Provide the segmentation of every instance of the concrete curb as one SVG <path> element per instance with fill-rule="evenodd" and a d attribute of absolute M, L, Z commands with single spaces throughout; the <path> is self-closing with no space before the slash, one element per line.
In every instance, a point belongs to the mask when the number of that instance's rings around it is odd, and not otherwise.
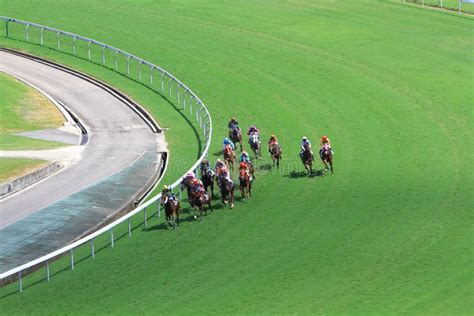
<path fill-rule="evenodd" d="M 57 162 L 52 162 L 47 166 L 43 168 L 4 184 L 0 186 L 0 200 L 8 196 L 29 186 L 48 177 L 56 172 L 61 169 L 63 165 Z"/>

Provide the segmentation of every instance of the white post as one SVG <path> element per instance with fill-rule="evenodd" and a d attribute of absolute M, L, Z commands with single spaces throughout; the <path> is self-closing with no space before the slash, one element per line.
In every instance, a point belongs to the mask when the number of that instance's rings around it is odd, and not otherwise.
<path fill-rule="evenodd" d="M 118 70 L 118 57 L 119 51 L 116 51 L 115 56 L 115 68 L 117 72 Z"/>
<path fill-rule="evenodd" d="M 159 199 L 157 202 L 157 217 L 160 218 L 160 214 L 161 202 Z"/>
<path fill-rule="evenodd" d="M 111 236 L 111 247 L 114 248 L 114 236 L 113 229 L 110 230 Z"/>
<path fill-rule="evenodd" d="M 130 238 L 131 236 L 131 218 L 129 218 L 128 221 L 128 234 Z"/>
<path fill-rule="evenodd" d="M 19 292 L 21 293 L 23 292 L 22 279 L 22 274 L 21 270 L 18 274 L 19 280 Z"/>
<path fill-rule="evenodd" d="M 440 8 L 443 9 L 443 0 L 440 0 Z"/>
<path fill-rule="evenodd" d="M 94 239 L 91 239 L 91 255 L 94 260 L 95 257 L 95 250 L 94 243 Z"/>
<path fill-rule="evenodd" d="M 161 73 L 161 89 L 163 93 L 164 91 L 164 77 L 165 73 L 163 73 L 165 72 Z"/>
<path fill-rule="evenodd" d="M 89 41 L 88 44 L 88 59 L 91 60 L 91 41 Z"/>
<path fill-rule="evenodd" d="M 107 47 L 103 46 L 102 49 L 102 64 L 106 65 L 105 64 L 105 48 Z"/>
<path fill-rule="evenodd" d="M 44 29 L 46 28 L 42 27 L 40 30 L 40 44 L 43 45 L 44 43 Z"/>
<path fill-rule="evenodd" d="M 60 42 L 60 36 L 61 32 L 57 32 L 57 46 L 59 51 L 61 49 Z"/>
<path fill-rule="evenodd" d="M 25 36 L 26 34 L 26 40 L 28 43 L 29 39 L 29 30 L 30 24 L 27 24 L 25 28 L 26 32 Z"/>
<path fill-rule="evenodd" d="M 171 87 L 172 78 L 170 78 L 169 81 L 169 97 L 171 97 L 172 93 L 172 85 Z"/>
<path fill-rule="evenodd" d="M 50 280 L 50 276 L 49 263 L 50 262 L 46 261 L 46 276 L 48 283 Z"/>
<path fill-rule="evenodd" d="M 70 252 L 70 260 L 71 270 L 74 270 L 74 260 L 73 249 L 71 249 Z"/>
<path fill-rule="evenodd" d="M 76 55 L 76 41 L 77 37 L 75 35 L 73 38 L 73 55 Z"/>

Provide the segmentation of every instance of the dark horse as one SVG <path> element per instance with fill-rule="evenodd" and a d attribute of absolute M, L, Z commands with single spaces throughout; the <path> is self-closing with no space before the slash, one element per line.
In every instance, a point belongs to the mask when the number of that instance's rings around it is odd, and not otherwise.
<path fill-rule="evenodd" d="M 229 203 L 230 208 L 234 208 L 234 192 L 235 186 L 233 182 L 230 178 L 226 177 L 221 177 L 220 181 L 219 182 L 222 200 L 223 205 L 224 204 L 228 204 Z"/>
<path fill-rule="evenodd" d="M 235 129 L 231 131 L 229 131 L 229 136 L 231 140 L 235 145 L 238 143 L 240 144 L 240 150 L 241 152 L 243 148 L 242 145 L 242 134 L 240 129 Z"/>
<path fill-rule="evenodd" d="M 249 142 L 251 148 L 254 153 L 256 159 L 260 159 L 261 157 L 261 143 L 258 134 L 254 133 L 255 134 L 250 135 Z"/>
<path fill-rule="evenodd" d="M 224 160 L 230 170 L 234 170 L 234 162 L 238 162 L 237 161 L 235 153 L 230 146 L 231 145 L 226 145 L 223 151 L 223 154 Z"/>
<path fill-rule="evenodd" d="M 178 227 L 179 225 L 179 217 L 180 203 L 176 198 L 175 200 L 171 199 L 168 195 L 164 194 L 161 198 L 161 204 L 164 205 L 166 220 L 168 223 L 171 228 L 175 229 L 177 225 Z"/>
<path fill-rule="evenodd" d="M 278 169 L 279 167 L 279 163 L 282 158 L 282 151 L 279 145 L 277 144 L 272 144 L 269 149 L 269 151 L 273 161 L 273 166 L 277 165 Z"/>
<path fill-rule="evenodd" d="M 240 169 L 239 174 L 240 190 L 242 198 L 244 198 L 246 197 L 246 193 L 248 193 L 249 197 L 251 197 L 251 187 L 252 185 L 249 173 L 249 171 L 245 169 Z"/>
<path fill-rule="evenodd" d="M 191 189 L 193 184 L 193 179 L 190 177 L 185 177 L 181 183 L 181 189 L 185 188 L 187 189 L 187 193 L 189 204 L 190 202 L 191 207 L 194 207 L 193 201 L 191 197 L 192 197 L 192 193 Z"/>
<path fill-rule="evenodd" d="M 215 197 L 214 192 L 214 188 L 215 174 L 210 168 L 206 168 L 201 170 L 201 180 L 204 186 L 205 191 L 208 192 L 208 188 L 210 187 L 211 191 L 211 197 L 213 198 Z"/>
<path fill-rule="evenodd" d="M 324 164 L 326 174 L 330 169 L 332 175 L 333 173 L 333 159 L 332 152 L 328 145 L 324 145 L 322 149 L 321 150 L 321 158 Z"/>
<path fill-rule="evenodd" d="M 305 168 L 308 172 L 309 177 L 312 173 L 312 162 L 314 159 L 313 155 L 310 149 L 306 144 L 304 147 L 304 149 L 300 154 L 300 156 Z"/>
<path fill-rule="evenodd" d="M 211 212 L 213 211 L 208 194 L 204 192 L 200 192 L 202 193 L 193 194 L 192 200 L 193 198 L 194 212 L 194 219 L 198 219 L 198 217 L 196 213 L 196 208 L 200 210 L 199 217 L 200 218 L 202 217 L 203 211 L 207 216 L 207 212 L 206 205 L 207 204 Z"/>

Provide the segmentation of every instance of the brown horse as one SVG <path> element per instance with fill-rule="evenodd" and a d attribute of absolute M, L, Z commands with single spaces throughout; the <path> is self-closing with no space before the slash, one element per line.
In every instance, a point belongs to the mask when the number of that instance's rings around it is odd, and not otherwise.
<path fill-rule="evenodd" d="M 230 208 L 234 208 L 234 194 L 235 186 L 232 180 L 228 177 L 221 177 L 219 182 L 222 200 L 223 205 L 224 204 L 229 204 Z"/>
<path fill-rule="evenodd" d="M 170 227 L 174 229 L 178 226 L 179 226 L 179 217 L 180 203 L 178 199 L 177 198 L 173 199 L 168 195 L 167 194 L 163 194 L 161 198 L 161 204 L 164 205 L 165 212 L 165 216 L 166 220 Z"/>
<path fill-rule="evenodd" d="M 231 145 L 226 145 L 223 151 L 224 160 L 230 170 L 234 170 L 234 162 L 237 162 L 235 153 L 234 152 L 230 146 Z"/>
<path fill-rule="evenodd" d="M 309 146 L 305 145 L 304 148 L 305 149 L 301 152 L 300 153 L 300 157 L 303 163 L 305 168 L 308 172 L 308 175 L 311 176 L 312 174 L 312 162 L 314 159 L 314 157 Z"/>
<path fill-rule="evenodd" d="M 258 134 L 254 133 L 255 134 L 250 135 L 249 139 L 249 143 L 251 148 L 254 153 L 256 159 L 260 159 L 261 157 L 261 143 Z"/>
<path fill-rule="evenodd" d="M 248 193 L 249 197 L 251 197 L 251 187 L 252 185 L 250 177 L 249 172 L 248 170 L 242 168 L 239 172 L 240 191 L 243 199 L 244 198 L 246 197 L 246 193 Z"/>
<path fill-rule="evenodd" d="M 279 145 L 277 144 L 272 144 L 269 149 L 270 154 L 273 161 L 273 166 L 277 165 L 278 169 L 279 167 L 279 163 L 282 158 L 282 151 Z"/>
<path fill-rule="evenodd" d="M 330 169 L 332 175 L 333 173 L 333 159 L 332 152 L 329 146 L 327 145 L 325 145 L 321 150 L 321 158 L 324 164 L 326 174 Z"/>
<path fill-rule="evenodd" d="M 240 129 L 235 129 L 231 131 L 229 131 L 229 137 L 232 142 L 236 145 L 238 142 L 240 145 L 240 151 L 244 150 L 243 149 L 242 142 L 242 134 Z"/>
<path fill-rule="evenodd" d="M 213 209 L 208 194 L 204 192 L 200 192 L 193 195 L 194 213 L 194 219 L 198 219 L 198 217 L 196 213 L 196 208 L 200 210 L 199 216 L 199 220 L 202 216 L 203 212 L 207 215 L 206 203 L 212 213 Z"/>

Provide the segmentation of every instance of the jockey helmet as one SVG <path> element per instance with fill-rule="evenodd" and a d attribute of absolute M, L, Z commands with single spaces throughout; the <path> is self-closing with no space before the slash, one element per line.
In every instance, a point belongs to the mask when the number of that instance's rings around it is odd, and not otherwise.
<path fill-rule="evenodd" d="M 247 156 L 248 156 L 248 153 L 246 151 L 242 151 L 242 153 L 240 154 Z"/>
<path fill-rule="evenodd" d="M 329 140 L 328 139 L 328 138 L 325 134 L 323 137 L 322 135 L 322 140 L 325 141 Z"/>
<path fill-rule="evenodd" d="M 217 163 L 222 163 L 222 160 L 221 159 L 217 159 L 216 162 Z"/>
<path fill-rule="evenodd" d="M 209 161 L 207 159 L 203 159 L 201 163 L 203 164 L 207 164 Z"/>
<path fill-rule="evenodd" d="M 168 185 L 164 185 L 163 187 L 163 191 L 168 191 L 169 189 Z"/>
<path fill-rule="evenodd" d="M 195 176 L 193 172 L 189 172 L 185 175 L 188 177 L 192 177 L 195 178 Z"/>
<path fill-rule="evenodd" d="M 240 164 L 240 168 L 246 168 L 247 166 L 245 162 L 241 162 Z"/>
<path fill-rule="evenodd" d="M 198 179 L 194 179 L 193 182 L 193 184 L 198 184 L 199 182 L 199 180 Z"/>
<path fill-rule="evenodd" d="M 271 138 L 275 138 L 277 137 L 273 134 L 269 137 Z"/>
<path fill-rule="evenodd" d="M 231 120 L 233 122 L 237 121 L 236 120 L 235 117 L 231 117 L 230 121 Z"/>
<path fill-rule="evenodd" d="M 226 136 L 224 139 L 224 142 L 229 142 L 229 140 Z"/>
<path fill-rule="evenodd" d="M 302 140 L 307 140 L 307 137 L 305 136 L 303 136 Z"/>

